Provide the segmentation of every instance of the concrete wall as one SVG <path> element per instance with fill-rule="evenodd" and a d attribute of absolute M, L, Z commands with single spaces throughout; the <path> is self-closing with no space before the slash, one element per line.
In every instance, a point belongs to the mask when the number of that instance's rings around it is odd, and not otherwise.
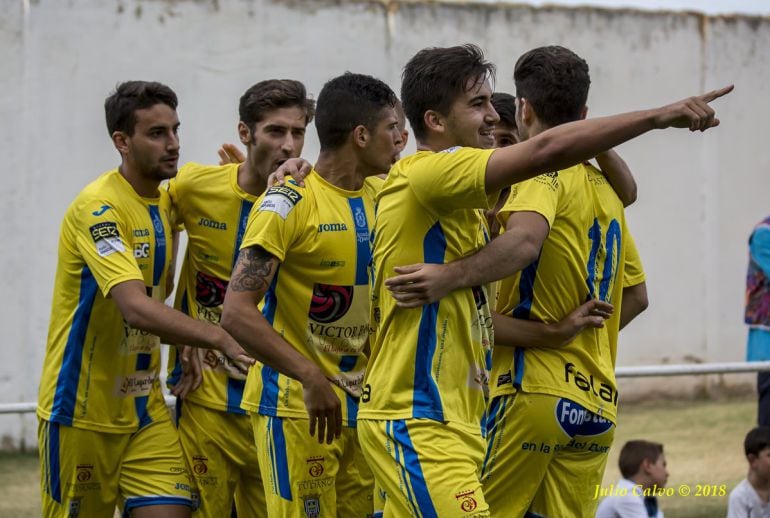
<path fill-rule="evenodd" d="M 743 280 L 746 263 L 746 239 L 751 226 L 770 211 L 770 148 L 760 135 L 770 111 L 770 53 L 770 19 L 742 17 L 714 18 L 691 14 L 460 3 L 416 2 L 255 0 L 0 0 L 0 161 L 4 186 L 0 194 L 2 261 L 7 297 L 0 319 L 5 338 L 0 343 L 0 402 L 34 401 L 44 352 L 60 219 L 69 202 L 87 182 L 119 162 L 104 127 L 102 102 L 117 81 L 148 78 L 170 84 L 180 96 L 182 161 L 215 161 L 218 144 L 236 139 L 237 99 L 248 86 L 266 77 L 300 78 L 316 95 L 325 80 L 346 70 L 375 74 L 397 88 L 402 65 L 421 47 L 476 42 L 499 67 L 497 90 L 513 91 L 512 67 L 519 53 L 541 44 L 560 44 L 570 47 L 590 62 L 593 83 L 589 101 L 591 116 L 654 106 L 733 82 L 737 92 L 716 104 L 723 126 L 704 135 L 680 131 L 655 132 L 619 148 L 638 178 L 640 199 L 627 213 L 647 269 L 651 308 L 622 334 L 619 365 L 691 361 L 737 361 L 743 359 L 745 331 L 742 321 Z M 0 416 L 0 446 L 33 445 L 36 422 L 32 416 Z M 305 156 L 314 159 L 318 148 L 313 130 L 308 134 Z"/>

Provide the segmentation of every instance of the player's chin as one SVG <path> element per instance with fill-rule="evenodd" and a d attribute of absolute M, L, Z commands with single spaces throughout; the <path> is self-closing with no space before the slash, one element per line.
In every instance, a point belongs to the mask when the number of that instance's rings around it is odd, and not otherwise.
<path fill-rule="evenodd" d="M 161 180 L 168 179 L 175 177 L 178 171 L 178 160 L 162 160 L 155 169 L 155 174 L 157 178 Z"/>

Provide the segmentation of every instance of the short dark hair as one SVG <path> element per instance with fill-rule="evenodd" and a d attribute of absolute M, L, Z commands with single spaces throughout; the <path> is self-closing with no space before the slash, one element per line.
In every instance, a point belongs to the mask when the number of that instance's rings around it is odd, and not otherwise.
<path fill-rule="evenodd" d="M 532 107 L 541 122 L 550 127 L 573 121 L 579 120 L 586 104 L 590 83 L 589 69 L 587 62 L 570 50 L 560 46 L 547 46 L 530 50 L 519 58 L 514 69 L 514 79 L 517 97 L 526 99 Z"/>
<path fill-rule="evenodd" d="M 410 59 L 404 68 L 402 76 L 401 97 L 406 115 L 417 139 L 424 139 L 428 133 L 424 121 L 425 111 L 433 110 L 446 115 L 457 97 L 469 90 L 469 81 L 483 82 L 488 79 L 494 79 L 495 71 L 494 65 L 486 61 L 482 51 L 478 46 L 470 44 L 445 48 L 436 47 L 423 49 Z"/>
<path fill-rule="evenodd" d="M 304 110 L 306 115 L 306 125 L 312 121 L 315 113 L 315 102 L 307 96 L 307 92 L 304 84 L 296 80 L 284 79 L 271 79 L 256 83 L 248 89 L 241 97 L 239 103 L 239 119 L 251 129 L 266 117 L 269 112 L 283 108 L 298 107 Z"/>
<path fill-rule="evenodd" d="M 135 111 L 149 108 L 157 104 L 164 104 L 176 111 L 178 103 L 177 96 L 171 88 L 158 82 L 136 81 L 126 81 L 117 85 L 114 92 L 107 97 L 104 104 L 107 128 L 110 135 L 119 130 L 128 135 L 133 135 L 136 122 Z"/>
<path fill-rule="evenodd" d="M 371 76 L 347 72 L 328 81 L 323 87 L 318 97 L 316 118 L 315 123 L 319 139 L 321 151 L 338 149 L 343 145 L 352 130 L 361 124 L 371 131 L 380 119 L 382 110 L 387 107 L 395 108 L 397 97 L 390 87 L 382 81 Z"/>
<path fill-rule="evenodd" d="M 744 451 L 747 456 L 750 454 L 757 455 L 764 449 L 770 446 L 770 427 L 766 426 L 758 426 L 749 431 L 744 440 Z"/>
<path fill-rule="evenodd" d="M 516 128 L 517 126 L 515 116 L 516 109 L 515 106 L 515 97 L 509 94 L 502 92 L 494 92 L 491 97 L 491 102 L 496 112 L 499 114 L 501 123 L 511 128 Z"/>
<path fill-rule="evenodd" d="M 651 462 L 657 462 L 658 458 L 663 454 L 663 445 L 659 443 L 642 440 L 632 440 L 625 443 L 619 455 L 619 468 L 621 473 L 624 478 L 629 479 L 639 472 L 639 470 L 644 460 L 648 460 Z"/>

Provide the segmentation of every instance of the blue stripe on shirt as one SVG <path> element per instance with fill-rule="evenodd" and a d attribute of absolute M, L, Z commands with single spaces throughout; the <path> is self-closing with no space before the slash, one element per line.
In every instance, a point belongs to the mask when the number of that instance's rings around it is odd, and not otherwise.
<path fill-rule="evenodd" d="M 155 240 L 154 262 L 153 273 L 153 286 L 159 286 L 161 278 L 166 267 L 166 241 L 163 223 L 158 206 L 156 205 L 149 205 L 150 214 L 153 225 Z"/>
<path fill-rule="evenodd" d="M 423 306 L 419 325 L 415 361 L 413 403 L 413 418 L 428 418 L 444 422 L 443 407 L 438 388 L 432 375 L 433 359 L 435 352 L 437 340 L 437 318 L 440 301 Z M 426 234 L 423 244 L 424 258 L 425 263 L 443 264 L 446 250 L 446 239 L 439 221 Z"/>
<path fill-rule="evenodd" d="M 238 222 L 238 226 L 234 248 L 232 263 L 232 267 L 234 268 L 238 257 L 240 248 L 247 224 L 249 215 L 253 205 L 253 201 L 242 200 L 240 210 Z"/>
<path fill-rule="evenodd" d="M 350 198 L 348 201 L 355 225 L 357 258 L 356 259 L 356 274 L 355 285 L 369 285 L 368 269 L 371 259 L 371 254 L 369 230 L 364 204 L 362 198 Z"/>
<path fill-rule="evenodd" d="M 81 272 L 81 279 L 78 305 L 75 311 L 64 350 L 61 366 L 57 380 L 50 420 L 71 426 L 72 424 L 82 363 L 83 350 L 85 338 L 89 325 L 94 302 L 98 287 L 96 282 L 89 268 L 85 265 Z"/>

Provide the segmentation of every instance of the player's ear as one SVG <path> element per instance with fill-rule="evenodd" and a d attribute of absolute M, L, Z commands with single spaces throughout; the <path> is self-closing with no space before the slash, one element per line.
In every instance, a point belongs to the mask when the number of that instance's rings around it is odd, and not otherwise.
<path fill-rule="evenodd" d="M 408 142 L 409 136 L 409 131 L 405 129 L 401 131 L 402 142 L 402 146 L 405 148 Z"/>
<path fill-rule="evenodd" d="M 355 145 L 362 148 L 366 146 L 369 140 L 370 135 L 368 129 L 363 125 L 357 125 L 353 130 L 352 135 L 353 141 Z"/>
<path fill-rule="evenodd" d="M 247 146 L 252 143 L 252 134 L 250 128 L 243 121 L 239 121 L 237 129 L 238 133 L 241 143 Z"/>
<path fill-rule="evenodd" d="M 588 111 L 588 107 L 586 104 L 581 111 L 580 120 L 582 120 L 586 119 Z"/>
<path fill-rule="evenodd" d="M 445 128 L 443 116 L 438 112 L 434 110 L 427 110 L 424 114 L 424 123 L 427 128 L 433 131 L 439 132 L 443 132 Z"/>
<path fill-rule="evenodd" d="M 122 155 L 128 154 L 128 141 L 129 137 L 125 133 L 121 131 L 114 131 L 111 136 L 115 147 Z"/>
<path fill-rule="evenodd" d="M 523 123 L 527 126 L 531 126 L 536 115 L 534 111 L 526 98 L 521 97 L 517 97 L 518 104 L 517 109 L 518 113 L 520 113 L 520 118 Z"/>

